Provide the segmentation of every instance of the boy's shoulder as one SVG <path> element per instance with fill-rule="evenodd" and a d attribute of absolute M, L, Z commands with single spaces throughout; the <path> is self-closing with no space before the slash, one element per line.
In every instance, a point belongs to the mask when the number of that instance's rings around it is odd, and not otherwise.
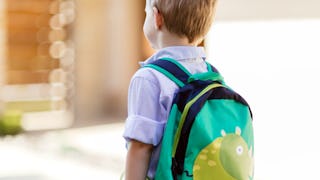
<path fill-rule="evenodd" d="M 159 73 L 152 69 L 151 68 L 147 68 L 141 67 L 141 68 L 137 70 L 134 74 L 131 79 L 131 84 L 136 83 L 141 83 L 145 85 L 147 84 L 145 83 L 150 83 L 155 85 L 158 86 L 160 85 L 159 80 Z"/>
<path fill-rule="evenodd" d="M 140 87 L 141 85 L 146 86 L 144 85 L 152 84 L 158 88 L 166 91 L 169 90 L 175 89 L 176 87 L 175 83 L 173 82 L 164 75 L 158 71 L 154 69 L 142 66 L 140 69 L 138 69 L 132 77 L 131 80 L 131 85 L 133 85 L 134 84 L 139 86 Z"/>
<path fill-rule="evenodd" d="M 132 77 L 132 79 L 139 78 L 140 78 L 148 80 L 153 80 L 157 79 L 157 77 L 156 73 L 153 69 L 149 68 L 146 68 L 142 67 L 140 68 L 136 71 Z"/>

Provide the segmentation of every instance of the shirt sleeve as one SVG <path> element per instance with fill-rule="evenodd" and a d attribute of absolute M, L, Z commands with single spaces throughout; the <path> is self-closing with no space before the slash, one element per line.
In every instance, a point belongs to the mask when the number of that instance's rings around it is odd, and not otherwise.
<path fill-rule="evenodd" d="M 124 138 L 128 141 L 134 139 L 147 144 L 158 145 L 162 137 L 165 124 L 165 122 L 163 119 L 163 108 L 160 102 L 160 88 L 157 82 L 153 81 L 151 77 L 147 78 L 142 76 L 134 76 L 130 84 L 128 95 L 128 116 L 126 120 L 124 134 L 123 133 Z"/>

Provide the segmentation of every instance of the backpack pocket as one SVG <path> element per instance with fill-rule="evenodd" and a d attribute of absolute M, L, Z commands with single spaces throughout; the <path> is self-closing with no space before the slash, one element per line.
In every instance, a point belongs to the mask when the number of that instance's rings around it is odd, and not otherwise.
<path fill-rule="evenodd" d="M 200 151 L 196 158 L 194 162 L 193 169 L 193 176 L 194 180 L 210 180 L 214 179 L 221 180 L 248 180 L 252 178 L 253 169 L 253 165 L 252 148 L 250 150 L 245 140 L 241 136 L 241 129 L 237 126 L 235 133 L 226 134 L 225 130 L 221 130 L 221 137 L 216 138 L 215 140 Z"/>

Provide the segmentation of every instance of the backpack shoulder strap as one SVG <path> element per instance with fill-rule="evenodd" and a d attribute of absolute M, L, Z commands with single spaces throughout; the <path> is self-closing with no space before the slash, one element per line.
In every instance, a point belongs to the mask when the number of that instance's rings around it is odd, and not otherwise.
<path fill-rule="evenodd" d="M 152 63 L 146 65 L 143 67 L 148 67 L 156 70 L 160 72 L 166 76 L 174 82 L 180 87 L 182 87 L 188 83 L 188 80 L 191 75 L 192 74 L 179 63 L 175 60 L 170 58 L 162 58 Z"/>
<path fill-rule="evenodd" d="M 224 85 L 223 78 L 219 73 L 217 69 L 213 67 L 210 63 L 206 62 L 208 72 L 204 73 L 192 74 L 183 66 L 177 61 L 173 59 L 169 58 L 162 58 L 152 63 L 146 65 L 143 67 L 147 67 L 152 68 L 160 72 L 166 76 L 174 82 L 180 87 L 182 87 L 192 81 L 197 80 L 207 80 L 220 81 Z"/>

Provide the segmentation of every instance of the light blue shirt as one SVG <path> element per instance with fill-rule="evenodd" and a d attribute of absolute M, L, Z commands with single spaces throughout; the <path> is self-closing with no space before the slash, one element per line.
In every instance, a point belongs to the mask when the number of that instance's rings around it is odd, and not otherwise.
<path fill-rule="evenodd" d="M 157 167 L 161 146 L 161 142 L 165 126 L 167 121 L 174 96 L 178 89 L 178 86 L 164 75 L 153 69 L 149 68 L 141 68 L 133 76 L 130 83 L 128 95 L 128 116 L 126 120 L 124 133 L 123 136 L 128 143 L 132 139 L 134 139 L 144 143 L 154 145 L 154 150 L 152 154 L 148 172 L 148 177 L 153 178 Z M 174 46 L 172 47 L 168 47 L 160 50 L 148 59 L 140 64 L 142 67 L 146 64 L 153 62 L 161 58 L 168 57 L 176 60 L 186 68 L 192 74 L 203 72 L 207 72 L 207 66 L 204 60 L 206 58 L 204 50 L 202 47 L 187 46 Z"/>

